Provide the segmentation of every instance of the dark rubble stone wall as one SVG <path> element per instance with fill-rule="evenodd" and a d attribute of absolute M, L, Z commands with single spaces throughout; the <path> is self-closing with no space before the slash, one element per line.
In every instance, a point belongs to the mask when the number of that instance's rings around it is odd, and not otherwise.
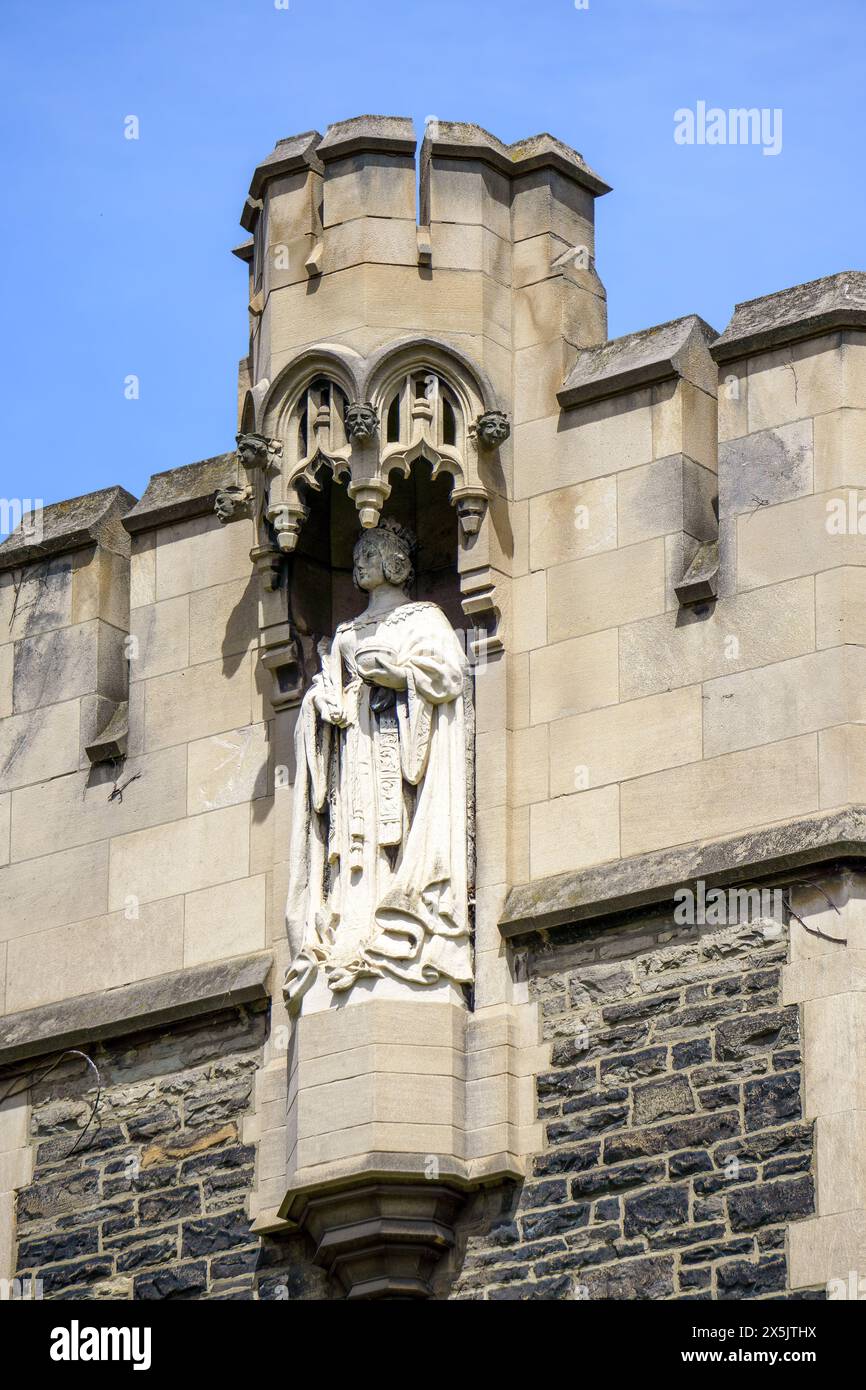
<path fill-rule="evenodd" d="M 104 1084 L 97 1120 L 73 1152 L 96 1096 L 94 1077 L 84 1062 L 71 1058 L 33 1088 L 31 1136 L 36 1164 L 32 1184 L 19 1193 L 17 1202 L 18 1278 L 41 1280 L 44 1298 L 171 1299 L 306 1299 L 329 1297 L 323 1273 L 310 1263 L 304 1238 L 256 1239 L 250 1232 L 244 1203 L 253 1182 L 255 1150 L 241 1141 L 241 1118 L 251 1110 L 254 1072 L 261 1063 L 267 1011 L 234 1010 L 88 1049 Z"/>
<path fill-rule="evenodd" d="M 787 952 L 786 937 L 767 934 L 759 924 L 713 929 L 654 927 L 645 924 L 602 933 L 581 929 L 529 942 L 529 972 L 552 1047 L 552 1068 L 537 1080 L 538 1110 L 548 1145 L 531 1163 L 529 1179 L 485 1229 L 471 1235 L 452 1297 L 498 1299 L 765 1299 L 787 1295 L 786 1224 L 813 1213 L 813 1127 L 802 1119 L 798 1008 L 780 1006 L 780 974 Z"/>

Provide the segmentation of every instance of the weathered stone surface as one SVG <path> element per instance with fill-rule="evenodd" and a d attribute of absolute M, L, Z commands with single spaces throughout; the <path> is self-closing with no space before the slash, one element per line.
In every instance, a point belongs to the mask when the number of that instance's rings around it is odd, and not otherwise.
<path fill-rule="evenodd" d="M 717 332 L 695 314 L 628 335 L 582 352 L 558 396 L 560 406 L 568 407 L 675 377 L 682 377 L 712 394 L 716 391 L 717 377 L 708 348 L 718 336 Z"/>
<path fill-rule="evenodd" d="M 728 1205 L 732 1229 L 740 1231 L 808 1215 L 814 1210 L 814 1192 L 811 1177 L 803 1177 L 787 1182 L 764 1183 L 760 1186 L 732 1192 L 728 1198 Z"/>
<path fill-rule="evenodd" d="M 128 509 L 123 517 L 123 527 L 131 534 L 187 517 L 212 513 L 216 494 L 221 488 L 237 482 L 237 460 L 235 452 L 231 451 L 199 462 L 152 475 L 141 499 Z"/>
<path fill-rule="evenodd" d="M 863 327 L 866 323 L 866 273 L 854 271 L 829 276 L 736 305 L 731 321 L 712 346 L 712 354 L 717 362 L 727 362 L 739 357 L 842 327 Z"/>
<path fill-rule="evenodd" d="M 690 1086 L 682 1075 L 635 1087 L 634 1092 L 633 1122 L 637 1125 L 651 1124 L 655 1121 L 677 1115 L 693 1113 L 696 1107 Z"/>
<path fill-rule="evenodd" d="M 8 1016 L 0 1022 L 0 1062 L 4 1063 L 120 1034 L 132 1024 L 142 1027 L 151 1027 L 211 1011 L 218 1002 L 227 1005 L 265 998 L 265 984 L 272 961 L 268 954 L 189 969 L 102 994 L 92 995 Z"/>
<path fill-rule="evenodd" d="M 123 487 L 116 486 L 50 505 L 43 509 L 41 520 L 41 534 L 37 539 L 23 525 L 0 544 L 0 571 L 43 560 L 53 554 L 73 551 L 89 545 L 98 544 L 106 549 L 128 554 L 128 540 L 120 524 L 120 519 L 136 501 Z"/>

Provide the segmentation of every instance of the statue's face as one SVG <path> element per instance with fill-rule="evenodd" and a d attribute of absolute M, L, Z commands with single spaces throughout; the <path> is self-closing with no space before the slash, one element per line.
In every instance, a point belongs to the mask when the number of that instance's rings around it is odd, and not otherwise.
<path fill-rule="evenodd" d="M 386 582 L 384 571 L 382 544 L 371 537 L 362 537 L 356 545 L 354 553 L 354 582 L 359 589 L 369 592 Z"/>
<path fill-rule="evenodd" d="M 478 433 L 483 443 L 490 447 L 494 447 L 502 443 L 509 437 L 510 429 L 507 418 L 502 412 L 490 411 L 478 418 Z"/>
<path fill-rule="evenodd" d="M 259 466 L 264 462 L 267 452 L 267 446 L 264 440 L 254 435 L 249 434 L 239 437 L 237 445 L 237 451 L 243 465 L 248 468 Z"/>
<path fill-rule="evenodd" d="M 347 432 L 351 438 L 362 440 L 371 437 L 376 429 L 377 421 L 376 413 L 372 407 L 366 404 L 356 404 L 349 406 L 346 415 L 346 424 Z"/>

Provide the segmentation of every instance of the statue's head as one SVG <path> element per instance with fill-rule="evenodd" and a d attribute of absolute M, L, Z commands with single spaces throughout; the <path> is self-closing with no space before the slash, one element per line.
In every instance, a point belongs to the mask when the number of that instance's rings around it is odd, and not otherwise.
<path fill-rule="evenodd" d="M 240 460 L 245 468 L 250 469 L 264 467 L 268 461 L 268 440 L 263 436 L 254 432 L 249 432 L 236 435 L 237 451 Z"/>
<path fill-rule="evenodd" d="M 354 562 L 353 577 L 356 587 L 369 592 L 384 583 L 401 588 L 408 593 L 414 580 L 414 564 L 415 540 L 409 531 L 390 519 L 385 519 L 375 528 L 363 531 L 355 544 L 353 555 Z"/>
<path fill-rule="evenodd" d="M 488 448 L 495 448 L 506 441 L 510 433 L 510 423 L 508 417 L 504 412 L 497 410 L 488 410 L 477 417 L 475 426 L 477 437 L 482 446 Z"/>
<path fill-rule="evenodd" d="M 347 435 L 352 439 L 363 441 L 372 437 L 378 427 L 378 417 L 374 406 L 368 402 L 355 402 L 348 405 L 345 412 L 345 423 Z"/>

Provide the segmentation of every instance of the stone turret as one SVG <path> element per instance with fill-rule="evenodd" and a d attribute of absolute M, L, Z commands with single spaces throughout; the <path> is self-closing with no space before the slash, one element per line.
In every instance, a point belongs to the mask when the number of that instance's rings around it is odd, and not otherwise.
<path fill-rule="evenodd" d="M 0 1108 L 0 1267 L 94 1296 L 554 1298 L 821 1295 L 866 1262 L 863 910 L 866 887 L 866 748 L 863 737 L 866 384 L 866 275 L 850 271 L 739 304 L 723 334 L 693 314 L 610 341 L 595 249 L 594 202 L 608 188 L 576 152 L 546 134 L 507 146 L 477 126 L 431 120 L 419 151 L 409 119 L 365 116 L 282 140 L 254 172 L 243 211 L 250 342 L 240 365 L 236 448 L 153 476 L 138 503 L 118 487 L 54 506 L 0 547 L 0 1067 L 21 1070 L 70 1046 L 89 1050 L 113 1116 L 84 1162 L 65 1142 L 96 1100 L 88 1069 L 74 1060 Z M 290 1017 L 283 999 L 289 847 L 299 813 L 298 711 L 333 637 L 360 614 L 353 546 L 384 518 L 412 549 L 412 601 L 439 607 L 465 655 L 466 888 L 473 964 L 431 1000 L 359 989 L 348 1004 L 321 994 Z"/>

